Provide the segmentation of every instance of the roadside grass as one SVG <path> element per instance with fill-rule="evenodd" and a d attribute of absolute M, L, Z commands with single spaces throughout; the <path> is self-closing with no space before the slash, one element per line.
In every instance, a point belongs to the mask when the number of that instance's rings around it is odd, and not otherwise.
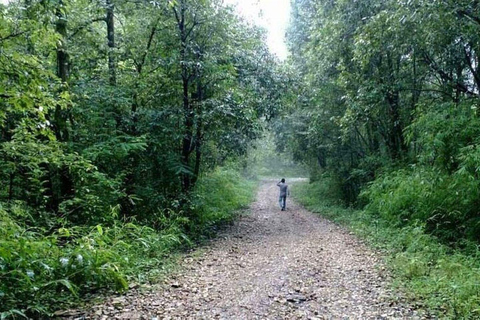
<path fill-rule="evenodd" d="M 421 311 L 432 317 L 444 319 L 480 319 L 480 249 L 469 250 L 468 254 L 453 249 L 440 243 L 436 238 L 425 233 L 425 227 L 421 224 L 400 228 L 394 227 L 385 220 L 364 211 L 342 207 L 338 195 L 338 189 L 334 187 L 334 183 L 327 176 L 320 180 L 312 183 L 305 182 L 295 184 L 294 197 L 309 210 L 347 227 L 374 247 L 382 252 L 394 278 L 393 286 Z"/>
<path fill-rule="evenodd" d="M 198 234 L 201 235 L 211 230 L 215 231 L 221 224 L 233 222 L 240 210 L 246 209 L 249 205 L 254 200 L 258 185 L 256 180 L 247 179 L 237 171 L 232 169 L 217 169 L 212 173 L 204 177 L 200 180 L 196 190 L 196 198 L 195 202 L 197 218 L 196 226 L 198 227 Z"/>
<path fill-rule="evenodd" d="M 245 208 L 253 201 L 258 183 L 244 179 L 235 169 L 216 169 L 200 179 L 191 204 L 191 213 L 187 215 L 178 210 L 163 208 L 152 219 L 157 228 L 139 224 L 135 221 L 124 221 L 117 218 L 112 225 L 80 226 L 66 226 L 50 232 L 26 225 L 18 216 L 29 214 L 20 206 L 14 210 L 15 214 L 0 206 L 0 319 L 21 318 L 49 318 L 57 310 L 80 305 L 88 298 L 95 297 L 95 293 L 120 292 L 126 291 L 131 284 L 155 282 L 174 268 L 176 256 L 183 250 L 191 247 L 206 237 L 212 236 L 220 225 L 231 222 L 241 209 Z"/>

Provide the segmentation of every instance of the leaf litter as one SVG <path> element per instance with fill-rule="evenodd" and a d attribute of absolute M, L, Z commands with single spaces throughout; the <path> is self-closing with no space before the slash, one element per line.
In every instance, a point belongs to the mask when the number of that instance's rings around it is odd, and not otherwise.
<path fill-rule="evenodd" d="M 251 205 L 250 214 L 241 217 L 230 227 L 222 232 L 204 248 L 184 257 L 178 272 L 173 273 L 162 283 L 147 290 L 137 287 L 123 295 L 109 298 L 102 304 L 93 306 L 88 311 L 57 314 L 63 319 L 145 319 L 149 320 L 172 319 L 396 319 L 423 319 L 415 309 L 407 304 L 399 293 L 393 292 L 389 284 L 391 278 L 382 262 L 381 254 L 373 251 L 348 231 L 323 218 L 313 214 L 289 199 L 287 211 L 280 211 L 277 202 L 277 188 L 274 181 L 264 181 L 258 192 L 257 200 Z"/>

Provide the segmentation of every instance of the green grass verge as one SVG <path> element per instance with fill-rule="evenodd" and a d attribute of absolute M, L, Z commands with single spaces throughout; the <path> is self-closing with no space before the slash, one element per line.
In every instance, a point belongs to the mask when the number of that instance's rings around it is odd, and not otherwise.
<path fill-rule="evenodd" d="M 257 181 L 247 179 L 235 170 L 229 169 L 218 169 L 201 179 L 196 189 L 196 202 L 197 224 L 199 227 L 199 233 L 207 232 L 211 228 L 216 229 L 220 224 L 231 222 L 236 216 L 240 209 L 246 209 L 255 197 L 258 185 Z"/>
<path fill-rule="evenodd" d="M 394 285 L 397 290 L 401 290 L 412 303 L 433 317 L 447 319 L 480 319 L 480 250 L 476 250 L 472 255 L 467 255 L 443 245 L 435 238 L 425 233 L 423 225 L 418 225 L 401 228 L 392 227 L 388 222 L 364 211 L 345 208 L 338 204 L 335 188 L 331 188 L 331 182 L 328 178 L 314 183 L 300 183 L 295 185 L 295 198 L 308 209 L 324 216 L 337 223 L 346 226 L 362 238 L 367 240 L 370 244 L 384 253 L 386 261 L 394 276 Z"/>
<path fill-rule="evenodd" d="M 159 208 L 159 213 L 155 215 L 155 225 L 162 227 L 158 229 L 116 219 L 113 225 L 79 226 L 66 227 L 47 233 L 43 230 L 33 228 L 21 223 L 15 215 L 0 206 L 0 319 L 30 317 L 35 318 L 48 317 L 53 311 L 73 305 L 77 305 L 88 296 L 100 290 L 123 291 L 128 290 L 129 283 L 140 283 L 157 280 L 165 271 L 171 261 L 170 257 L 180 249 L 191 246 L 207 235 L 211 236 L 219 225 L 232 221 L 240 209 L 245 208 L 253 201 L 258 183 L 243 179 L 239 173 L 231 169 L 218 169 L 206 175 L 200 180 L 191 204 L 191 212 L 187 215 L 180 211 Z M 15 210 L 17 215 L 27 214 L 20 207 Z"/>

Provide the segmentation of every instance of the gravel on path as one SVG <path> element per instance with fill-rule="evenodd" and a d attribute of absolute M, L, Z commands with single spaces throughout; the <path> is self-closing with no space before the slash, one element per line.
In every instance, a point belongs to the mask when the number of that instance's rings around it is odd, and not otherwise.
<path fill-rule="evenodd" d="M 370 249 L 351 233 L 327 220 L 309 212 L 291 200 L 287 198 L 287 211 L 281 211 L 278 205 L 278 188 L 275 181 L 263 181 L 256 200 L 251 206 L 249 215 L 242 216 L 228 229 L 221 232 L 218 237 L 198 252 L 185 256 L 178 272 L 171 275 L 165 282 L 149 292 L 130 291 L 127 295 L 109 298 L 104 304 L 95 306 L 89 311 L 71 317 L 71 319 L 147 319 L 151 320 L 172 319 L 420 319 L 416 312 L 403 303 L 388 286 L 390 279 L 379 254 Z"/>

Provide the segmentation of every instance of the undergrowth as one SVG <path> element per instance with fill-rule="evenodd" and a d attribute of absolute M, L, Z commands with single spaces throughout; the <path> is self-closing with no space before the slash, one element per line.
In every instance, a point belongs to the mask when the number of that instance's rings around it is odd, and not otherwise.
<path fill-rule="evenodd" d="M 203 177 L 199 182 L 190 206 L 191 213 L 187 215 L 179 210 L 159 208 L 155 217 L 157 229 L 131 221 L 123 221 L 117 217 L 112 225 L 78 226 L 63 226 L 52 231 L 30 226 L 25 222 L 29 213 L 21 206 L 0 207 L 0 318 L 46 317 L 54 311 L 72 304 L 78 304 L 85 294 L 107 289 L 119 292 L 128 290 L 129 284 L 153 280 L 161 274 L 169 255 L 176 250 L 190 246 L 204 235 L 212 233 L 218 225 L 233 220 L 236 211 L 247 206 L 253 199 L 256 183 L 244 179 L 233 169 L 219 169 Z"/>
<path fill-rule="evenodd" d="M 335 222 L 346 226 L 384 253 L 388 264 L 392 271 L 395 281 L 394 285 L 405 294 L 408 299 L 414 304 L 436 318 L 457 319 L 478 319 L 480 315 L 480 249 L 469 249 L 468 253 L 452 248 L 441 243 L 437 238 L 426 233 L 424 224 L 413 224 L 406 226 L 394 225 L 380 215 L 376 215 L 369 212 L 342 207 L 338 201 L 339 195 L 333 179 L 325 175 L 313 183 L 302 183 L 295 186 L 295 197 L 311 211 L 319 213 Z"/>

